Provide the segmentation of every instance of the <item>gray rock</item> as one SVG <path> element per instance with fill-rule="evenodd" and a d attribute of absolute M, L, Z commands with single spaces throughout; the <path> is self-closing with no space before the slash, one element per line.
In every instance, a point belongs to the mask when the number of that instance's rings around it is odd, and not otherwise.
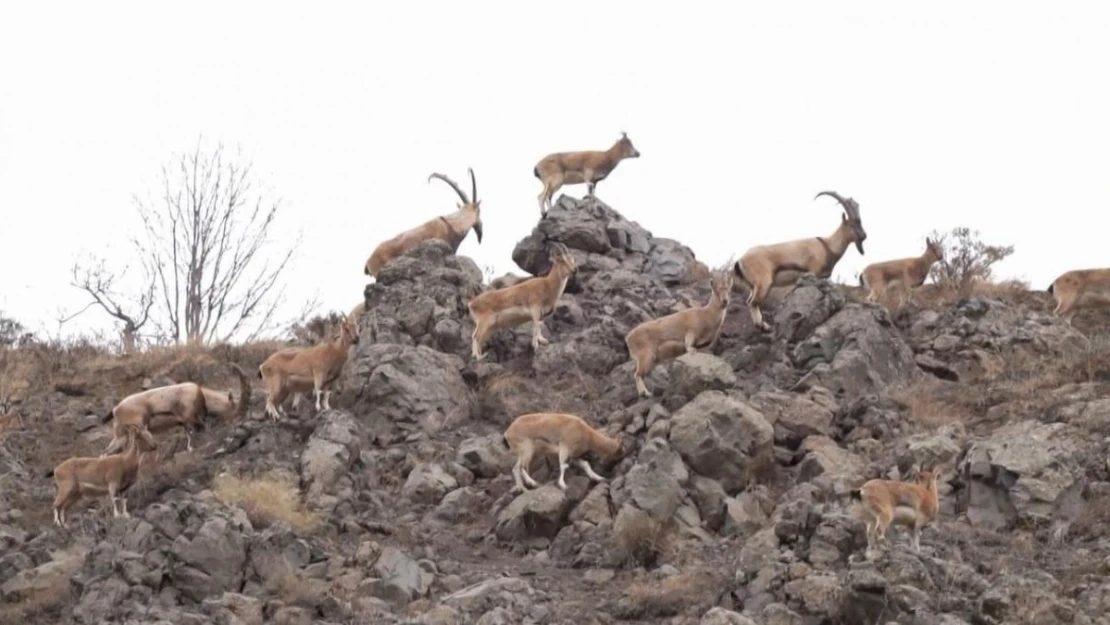
<path fill-rule="evenodd" d="M 673 415 L 669 438 L 671 445 L 691 468 L 703 476 L 719 480 L 727 493 L 736 492 L 745 486 L 749 478 L 748 473 L 755 457 L 770 455 L 774 430 L 761 413 L 736 396 L 717 391 L 705 391 Z"/>

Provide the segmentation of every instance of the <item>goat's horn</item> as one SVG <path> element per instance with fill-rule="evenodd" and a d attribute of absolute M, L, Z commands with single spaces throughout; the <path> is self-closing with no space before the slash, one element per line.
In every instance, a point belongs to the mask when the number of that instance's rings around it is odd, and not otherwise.
<path fill-rule="evenodd" d="M 459 196 L 462 200 L 464 204 L 470 203 L 466 195 L 455 182 L 445 175 L 440 173 L 434 173 L 429 176 L 428 181 L 429 183 L 433 178 L 437 178 L 448 184 Z"/>
<path fill-rule="evenodd" d="M 476 186 L 476 180 L 475 175 L 472 168 L 467 168 L 472 182 L 472 190 L 471 199 L 473 202 L 477 202 L 478 198 Z"/>
<path fill-rule="evenodd" d="M 823 195 L 827 195 L 836 199 L 841 205 L 845 205 L 845 199 L 836 192 L 834 191 L 822 191 L 814 196 L 814 200 Z"/>

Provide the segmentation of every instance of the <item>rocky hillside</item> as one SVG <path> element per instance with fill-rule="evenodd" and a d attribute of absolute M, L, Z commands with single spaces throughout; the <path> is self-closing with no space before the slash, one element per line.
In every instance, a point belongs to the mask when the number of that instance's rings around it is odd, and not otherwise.
<path fill-rule="evenodd" d="M 258 366 L 266 346 L 116 358 L 79 353 L 57 363 L 33 350 L 24 357 L 26 431 L 6 434 L 0 453 L 0 623 L 260 624 L 391 623 L 479 625 L 653 623 L 720 625 L 1110 623 L 1110 552 L 1105 525 L 1110 506 L 1110 413 L 1101 338 L 1084 336 L 1048 315 L 1047 294 L 987 288 L 961 299 L 923 288 L 922 302 L 894 312 L 861 301 L 856 290 L 807 277 L 768 306 L 774 333 L 755 331 L 738 294 L 715 348 L 661 365 L 646 379 L 654 397 L 638 398 L 622 336 L 637 323 L 707 300 L 707 268 L 682 244 L 655 236 L 600 203 L 563 198 L 512 256 L 530 274 L 546 272 L 545 241 L 561 241 L 572 250 L 581 268 L 544 328 L 551 342 L 532 354 L 529 326 L 497 334 L 481 364 L 470 358 L 466 300 L 483 289 L 481 272 L 472 261 L 432 242 L 391 264 L 367 290 L 363 330 L 328 412 L 276 422 L 263 419 L 258 387 L 248 422 L 210 424 L 191 454 L 170 434 L 130 495 L 132 518 L 112 519 L 103 499 L 78 506 L 67 532 L 50 525 L 53 484 L 41 474 L 70 454 L 97 455 L 108 433 L 95 419 L 123 395 L 170 378 L 235 389 L 222 360 Z M 567 411 L 638 441 L 631 454 L 601 472 L 611 480 L 595 485 L 572 466 L 566 493 L 551 484 L 555 462 L 531 471 L 542 487 L 515 496 L 501 433 L 516 415 L 537 410 Z M 872 477 L 901 478 L 920 465 L 941 468 L 941 517 L 923 533 L 919 555 L 896 528 L 878 558 L 863 561 L 864 533 L 847 492 Z"/>

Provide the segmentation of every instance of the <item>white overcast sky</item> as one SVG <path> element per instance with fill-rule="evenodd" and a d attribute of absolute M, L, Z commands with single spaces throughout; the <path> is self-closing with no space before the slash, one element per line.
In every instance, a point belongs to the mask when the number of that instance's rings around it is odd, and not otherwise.
<path fill-rule="evenodd" d="M 597 188 L 598 197 L 654 233 L 687 243 L 705 262 L 719 263 L 753 245 L 830 233 L 841 219 L 833 201 L 813 195 L 828 188 L 857 199 L 868 236 L 863 259 L 851 248 L 836 269 L 836 278 L 851 281 L 867 262 L 918 254 L 928 231 L 964 225 L 980 229 L 988 242 L 1017 246 L 1000 271 L 1041 288 L 1066 269 L 1110 265 L 1106 242 L 1110 191 L 1110 6 L 1104 3 L 962 2 L 675 2 L 562 0 L 556 3 L 411 1 L 374 3 L 192 2 L 5 2 L 0 19 L 0 309 L 33 328 L 53 329 L 58 309 L 74 311 L 87 300 L 68 284 L 70 266 L 80 254 L 95 251 L 122 265 L 132 253 L 126 236 L 138 224 L 130 196 L 151 188 L 160 166 L 173 152 L 190 149 L 200 136 L 241 148 L 283 202 L 275 248 L 304 234 L 289 276 L 290 308 L 317 291 L 325 307 L 347 311 L 362 298 L 364 261 L 379 241 L 455 208 L 455 196 L 445 185 L 425 181 L 436 170 L 462 182 L 472 165 L 483 201 L 485 243 L 468 238 L 459 251 L 498 272 L 517 271 L 510 251 L 539 218 L 533 164 L 549 151 L 607 148 L 625 129 L 643 156 L 623 164 Z M 92 310 L 67 329 L 111 328 L 107 316 Z M 578 197 L 585 186 L 563 188 Z"/>

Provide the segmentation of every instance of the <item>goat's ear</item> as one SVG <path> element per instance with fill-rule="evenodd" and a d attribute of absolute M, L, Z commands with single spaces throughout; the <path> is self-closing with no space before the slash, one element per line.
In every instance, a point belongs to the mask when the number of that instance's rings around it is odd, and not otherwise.
<path fill-rule="evenodd" d="M 233 403 L 234 401 L 233 393 L 230 390 L 228 393 L 228 401 Z"/>
<path fill-rule="evenodd" d="M 842 222 L 847 222 L 848 220 L 846 214 L 842 213 Z"/>

